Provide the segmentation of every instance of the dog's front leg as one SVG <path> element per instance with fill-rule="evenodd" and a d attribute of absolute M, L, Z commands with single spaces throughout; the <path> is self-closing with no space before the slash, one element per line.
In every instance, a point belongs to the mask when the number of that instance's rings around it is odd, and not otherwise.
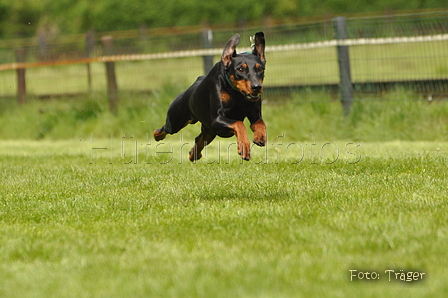
<path fill-rule="evenodd" d="M 238 145 L 238 153 L 241 157 L 242 159 L 246 160 L 250 160 L 250 144 L 249 140 L 244 123 L 241 121 L 237 121 L 229 125 L 229 128 L 232 129 L 237 139 Z"/>
<path fill-rule="evenodd" d="M 266 127 L 266 126 L 263 120 L 262 119 L 258 119 L 257 121 L 250 126 L 251 129 L 254 133 L 254 137 L 253 141 L 256 145 L 261 146 L 265 146 L 266 142 L 267 142 Z"/>
<path fill-rule="evenodd" d="M 217 116 L 212 123 L 212 128 L 214 132 L 218 135 L 226 138 L 235 135 L 237 139 L 238 153 L 242 159 L 246 160 L 250 160 L 250 142 L 247 133 L 246 128 L 243 122 L 239 120 L 228 119 L 228 118 L 221 116 Z"/>

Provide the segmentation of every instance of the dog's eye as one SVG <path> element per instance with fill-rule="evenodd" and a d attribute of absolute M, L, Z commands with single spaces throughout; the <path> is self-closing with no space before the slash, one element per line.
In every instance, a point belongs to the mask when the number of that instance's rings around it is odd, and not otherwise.
<path fill-rule="evenodd" d="M 257 72 L 260 73 L 264 71 L 264 68 L 260 67 L 258 69 L 257 67 Z"/>
<path fill-rule="evenodd" d="M 238 72 L 243 73 L 244 73 L 245 69 L 242 67 L 238 67 L 237 70 Z"/>

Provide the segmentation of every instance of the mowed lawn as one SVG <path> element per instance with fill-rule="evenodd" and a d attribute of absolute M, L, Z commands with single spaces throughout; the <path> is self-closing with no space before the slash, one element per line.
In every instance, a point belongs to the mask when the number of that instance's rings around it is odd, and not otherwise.
<path fill-rule="evenodd" d="M 182 159 L 182 147 L 176 142 L 178 151 L 165 151 L 160 148 L 148 148 L 139 141 L 128 140 L 112 152 L 109 140 L 74 139 L 61 141 L 0 141 L 0 297 L 442 297 L 448 295 L 448 229 L 447 204 L 448 142 L 394 142 L 362 143 L 341 142 L 304 144 L 284 141 L 283 146 L 270 146 L 267 151 L 254 150 L 254 160 L 240 163 L 234 145 L 215 142 L 205 159 L 194 164 Z M 295 148 L 287 154 L 285 149 L 290 143 Z M 410 276 L 402 273 L 419 272 Z"/>

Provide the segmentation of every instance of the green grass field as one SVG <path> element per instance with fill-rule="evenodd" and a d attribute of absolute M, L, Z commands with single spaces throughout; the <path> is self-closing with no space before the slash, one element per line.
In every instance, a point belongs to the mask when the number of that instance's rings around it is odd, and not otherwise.
<path fill-rule="evenodd" d="M 339 102 L 321 100 L 329 95 L 311 93 L 297 94 L 288 102 L 266 101 L 263 114 L 268 126 L 269 143 L 266 149 L 254 148 L 252 161 L 242 163 L 236 152 L 235 139 L 215 139 L 202 160 L 191 164 L 186 157 L 200 126 L 188 126 L 180 135 L 168 136 L 161 146 L 150 140 L 152 130 L 162 125 L 168 104 L 179 90 L 175 87 L 167 85 L 151 95 L 122 94 L 117 116 L 108 113 L 106 99 L 98 97 L 45 101 L 32 100 L 20 107 L 12 100 L 2 100 L 0 114 L 0 297 L 392 297 L 442 297 L 448 294 L 447 278 L 448 224 L 447 210 L 448 156 L 448 104 L 444 101 L 425 102 L 403 90 L 383 95 L 382 99 L 357 98 L 350 117 L 343 118 Z M 401 282 L 400 277 L 413 279 L 401 273 L 416 272 L 419 280 Z M 375 280 L 358 280 L 359 272 L 369 272 Z"/>
<path fill-rule="evenodd" d="M 231 161 L 222 163 L 198 162 L 194 164 L 178 159 L 125 164 L 118 149 L 111 165 L 108 158 L 92 157 L 91 143 L 78 140 L 50 141 L 11 141 L 3 141 L 0 150 L 1 184 L 0 197 L 0 297 L 384 297 L 388 296 L 427 297 L 440 297 L 448 293 L 445 253 L 448 249 L 447 190 L 448 142 L 400 142 L 362 143 L 348 150 L 357 156 L 342 157 L 332 164 L 318 155 L 314 158 L 270 160 L 264 163 Z M 404 282 L 392 275 L 390 281 L 386 270 L 393 270 L 398 273 L 410 271 L 424 273 L 423 280 Z M 351 270 L 376 273 L 380 278 L 376 280 L 350 280 Z M 211 157 L 217 152 L 210 149 Z"/>

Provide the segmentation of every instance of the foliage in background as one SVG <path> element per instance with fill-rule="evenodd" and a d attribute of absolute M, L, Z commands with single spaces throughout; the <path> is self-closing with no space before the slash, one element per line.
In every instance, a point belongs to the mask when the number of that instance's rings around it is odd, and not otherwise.
<path fill-rule="evenodd" d="M 144 24 L 149 27 L 179 26 L 209 23 L 213 24 L 226 23 L 243 23 L 247 21 L 261 20 L 266 17 L 283 20 L 300 17 L 376 11 L 388 11 L 405 9 L 445 8 L 439 1 L 435 0 L 420 1 L 416 0 L 369 1 L 363 0 L 353 2 L 345 0 L 301 1 L 288 0 L 240 1 L 233 0 L 221 1 L 208 1 L 192 0 L 184 1 L 168 0 L 164 1 L 146 0 L 113 0 L 101 1 L 79 0 L 62 0 L 58 1 L 44 0 L 37 1 L 31 0 L 12 1 L 8 0 L 0 0 L 0 38 L 29 37 L 35 35 L 38 30 L 48 30 L 60 32 L 64 34 L 75 33 L 83 33 L 92 28 L 99 31 L 134 29 Z"/>

